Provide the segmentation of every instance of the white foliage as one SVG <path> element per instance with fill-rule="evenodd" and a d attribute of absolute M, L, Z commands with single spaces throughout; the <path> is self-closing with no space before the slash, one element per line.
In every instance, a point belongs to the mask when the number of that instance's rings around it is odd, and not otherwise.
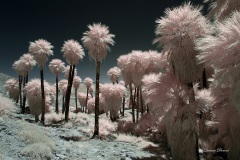
<path fill-rule="evenodd" d="M 83 59 L 84 55 L 85 55 L 82 47 L 77 41 L 73 40 L 67 40 L 69 41 L 65 41 L 61 51 L 63 52 L 63 55 L 66 59 L 69 65 L 74 65 L 78 64 L 79 61 Z"/>
<path fill-rule="evenodd" d="M 49 67 L 51 71 L 52 72 L 57 76 L 64 71 L 65 67 L 64 61 L 63 63 L 60 59 L 52 59 L 49 65 Z"/>
<path fill-rule="evenodd" d="M 32 54 L 35 60 L 41 69 L 43 68 L 43 67 L 47 61 L 49 56 L 54 54 L 53 53 L 52 49 L 53 47 L 48 41 L 41 39 L 38 40 L 34 41 L 35 42 L 30 42 L 29 51 L 30 54 Z"/>
<path fill-rule="evenodd" d="M 100 92 L 105 101 L 104 111 L 106 112 L 111 111 L 119 111 L 121 107 L 122 98 L 124 97 L 126 90 L 127 89 L 123 86 L 118 84 L 115 85 L 111 84 L 102 84 L 100 88 Z"/>
<path fill-rule="evenodd" d="M 90 57 L 96 61 L 100 61 L 100 62 L 104 59 L 107 54 L 107 51 L 110 50 L 109 44 L 110 45 L 114 45 L 114 40 L 112 39 L 116 36 L 114 35 L 109 33 L 109 29 L 107 26 L 100 24 L 102 23 L 96 23 L 98 24 L 89 25 L 88 27 L 89 31 L 84 32 L 84 35 L 82 39 L 84 46 L 88 49 Z"/>

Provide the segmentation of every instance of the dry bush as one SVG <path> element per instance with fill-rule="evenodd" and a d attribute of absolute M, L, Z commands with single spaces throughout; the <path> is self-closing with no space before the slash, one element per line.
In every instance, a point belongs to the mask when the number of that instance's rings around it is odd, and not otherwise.
<path fill-rule="evenodd" d="M 5 97 L 3 97 L 3 96 L 0 92 L 0 116 L 6 115 L 8 113 L 12 110 L 14 106 L 15 106 L 13 101 Z"/>
<path fill-rule="evenodd" d="M 43 143 L 36 143 L 29 145 L 21 150 L 21 154 L 27 157 L 29 157 L 34 160 L 46 160 L 44 159 L 48 160 L 51 159 L 52 151 L 50 147 Z"/>

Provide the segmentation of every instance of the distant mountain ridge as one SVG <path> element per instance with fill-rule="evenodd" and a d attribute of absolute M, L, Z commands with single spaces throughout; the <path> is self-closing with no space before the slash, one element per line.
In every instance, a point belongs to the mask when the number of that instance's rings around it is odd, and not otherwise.
<path fill-rule="evenodd" d="M 5 81 L 11 78 L 12 78 L 12 77 L 6 74 L 2 73 L 0 73 L 0 81 L 1 83 L 5 83 Z"/>

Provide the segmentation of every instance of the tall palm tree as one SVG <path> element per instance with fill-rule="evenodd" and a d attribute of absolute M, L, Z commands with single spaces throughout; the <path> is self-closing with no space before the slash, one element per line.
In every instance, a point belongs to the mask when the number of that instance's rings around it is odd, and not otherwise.
<path fill-rule="evenodd" d="M 80 77 L 78 76 L 74 76 L 73 80 L 73 84 L 75 91 L 75 98 L 76 110 L 76 114 L 78 110 L 77 103 L 77 91 L 82 81 Z"/>
<path fill-rule="evenodd" d="M 52 72 L 53 72 L 55 76 L 56 86 L 56 99 L 55 106 L 55 110 L 57 114 L 59 113 L 58 102 L 58 92 L 59 94 L 58 87 L 58 80 L 59 74 L 63 72 L 65 68 L 65 66 L 64 62 L 61 61 L 63 60 L 57 59 L 52 59 L 52 60 L 49 65 L 49 67 L 51 71 Z"/>
<path fill-rule="evenodd" d="M 71 94 L 71 90 L 73 82 L 74 74 L 76 65 L 80 62 L 79 61 L 83 59 L 84 55 L 85 55 L 81 45 L 76 41 L 74 40 L 67 40 L 69 41 L 65 41 L 61 51 L 63 52 L 63 56 L 65 57 L 67 62 L 70 66 L 68 81 L 67 92 L 66 91 L 65 106 L 66 109 L 65 114 L 65 121 L 68 121 L 69 111 L 70 98 Z"/>
<path fill-rule="evenodd" d="M 109 33 L 109 28 L 106 26 L 99 23 L 98 24 L 88 25 L 89 31 L 86 31 L 82 39 L 84 46 L 88 49 L 90 57 L 95 60 L 96 64 L 96 75 L 95 104 L 95 124 L 93 136 L 92 138 L 99 135 L 99 89 L 100 69 L 100 64 L 107 54 L 107 51 L 110 50 L 109 44 L 110 45 L 114 45 L 114 41 L 113 38 L 115 37 L 114 35 Z"/>
<path fill-rule="evenodd" d="M 52 49 L 54 47 L 48 41 L 41 39 L 38 40 L 34 41 L 35 42 L 30 42 L 29 51 L 30 54 L 32 54 L 40 69 L 41 85 L 41 94 L 42 102 L 41 100 L 42 105 L 42 109 L 41 122 L 43 125 L 45 122 L 45 103 L 44 80 L 44 74 L 43 70 L 45 65 L 47 61 L 49 56 L 54 54 L 53 53 Z"/>
<path fill-rule="evenodd" d="M 154 42 L 159 44 L 163 48 L 163 52 L 168 54 L 170 64 L 176 77 L 184 84 L 189 87 L 189 100 L 187 106 L 191 107 L 195 100 L 195 94 L 193 88 L 193 84 L 198 81 L 201 77 L 203 69 L 201 65 L 199 65 L 197 61 L 196 56 L 198 52 L 195 48 L 195 41 L 200 38 L 209 33 L 209 26 L 206 19 L 202 16 L 200 12 L 201 8 L 196 8 L 189 3 L 187 3 L 177 8 L 171 9 L 167 9 L 165 16 L 156 21 L 157 25 L 155 33 L 157 37 Z M 195 148 L 186 147 L 187 152 L 196 153 L 195 155 L 199 160 L 198 134 L 196 130 L 190 130 L 190 132 L 196 136 L 188 139 L 189 143 L 195 144 Z M 172 143 L 172 148 L 173 159 L 177 157 L 181 159 L 179 156 L 185 157 L 183 149 L 178 151 L 174 149 L 177 145 L 182 145 L 179 143 Z M 186 110 L 183 112 L 179 112 L 178 118 L 184 115 L 187 115 L 186 118 L 187 121 L 192 121 L 191 117 Z M 178 129 L 179 134 L 186 134 L 179 129 L 184 125 L 180 123 L 172 129 Z M 193 108 L 189 108 L 189 114 L 192 109 Z M 197 121 L 196 116 L 194 121 Z M 175 122 L 182 122 L 180 120 Z M 196 139 L 196 142 L 193 140 Z"/>

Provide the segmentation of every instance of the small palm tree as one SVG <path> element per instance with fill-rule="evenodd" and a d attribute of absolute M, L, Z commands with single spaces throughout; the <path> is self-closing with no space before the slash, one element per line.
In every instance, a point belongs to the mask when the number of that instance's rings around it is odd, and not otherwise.
<path fill-rule="evenodd" d="M 118 116 L 117 114 L 120 109 L 121 109 L 121 104 L 123 96 L 124 97 L 126 90 L 127 89 L 123 86 L 119 84 L 114 85 L 112 84 L 102 84 L 100 90 L 101 94 L 105 101 L 104 110 L 106 112 L 110 111 L 110 118 L 112 121 L 116 121 Z"/>
<path fill-rule="evenodd" d="M 60 80 L 58 84 L 60 84 L 58 86 L 60 90 L 62 93 L 62 114 L 64 114 L 65 110 L 65 99 L 67 87 L 68 81 L 65 79 L 61 79 L 63 80 Z"/>
<path fill-rule="evenodd" d="M 75 98 L 76 110 L 76 114 L 78 110 L 77 103 L 77 91 L 82 81 L 80 77 L 79 76 L 75 76 L 73 80 L 73 84 L 75 91 Z"/>
<path fill-rule="evenodd" d="M 89 92 L 92 98 L 93 98 L 94 86 L 92 84 L 90 88 L 89 87 Z"/>
<path fill-rule="evenodd" d="M 63 72 L 65 68 L 64 64 L 65 66 L 64 62 L 63 62 L 59 59 L 52 59 L 51 63 L 50 61 L 49 67 L 52 73 L 53 72 L 55 74 L 56 88 L 56 97 L 55 110 L 57 114 L 59 113 L 58 104 L 58 92 L 59 94 L 58 87 L 58 78 L 59 74 Z"/>
<path fill-rule="evenodd" d="M 66 107 L 65 116 L 65 121 L 68 121 L 69 111 L 69 107 L 70 101 L 71 91 L 74 75 L 75 68 L 76 64 L 78 64 L 79 61 L 82 60 L 85 54 L 84 53 L 82 47 L 77 41 L 73 40 L 67 40 L 69 41 L 65 41 L 61 51 L 63 52 L 63 56 L 65 57 L 67 62 L 70 66 L 69 74 L 68 79 L 68 84 L 65 101 L 65 109 Z"/>
<path fill-rule="evenodd" d="M 4 89 L 5 87 L 5 89 L 8 93 L 9 97 L 16 101 L 16 104 L 19 98 L 19 89 L 18 80 L 11 78 L 9 79 L 5 82 Z"/>
<path fill-rule="evenodd" d="M 99 23 L 98 24 L 88 25 L 89 31 L 86 31 L 82 39 L 84 46 L 88 49 L 90 57 L 96 62 L 96 75 L 95 104 L 95 124 L 93 138 L 97 135 L 98 137 L 99 133 L 99 89 L 100 69 L 100 64 L 107 54 L 107 51 L 111 49 L 110 48 L 109 45 L 113 45 L 114 43 L 114 39 L 113 41 L 114 35 L 109 33 L 109 28 L 106 26 Z"/>
<path fill-rule="evenodd" d="M 17 72 L 18 76 L 19 81 L 18 79 L 19 85 L 18 83 L 19 87 L 19 97 L 20 103 L 21 113 L 23 113 L 24 109 L 23 110 L 22 95 L 22 81 L 25 73 L 24 70 L 24 62 L 20 59 L 16 61 L 15 61 L 13 65 L 12 65 L 14 70 Z"/>
<path fill-rule="evenodd" d="M 23 85 L 23 89 L 25 86 L 28 82 L 29 73 L 36 64 L 36 62 L 31 54 L 27 53 L 25 54 L 23 54 L 20 58 L 21 62 L 22 60 L 24 71 Z M 23 108 L 22 112 L 24 115 L 25 111 L 26 97 L 25 93 L 24 92 L 23 99 Z"/>
<path fill-rule="evenodd" d="M 24 91 L 25 91 L 29 106 L 31 114 L 35 115 L 35 121 L 38 121 L 39 119 L 39 117 L 38 117 L 42 112 L 42 100 L 43 100 L 41 96 L 41 84 L 39 79 L 33 79 L 25 86 Z M 44 88 L 45 86 L 44 93 L 45 91 L 44 95 L 46 96 L 45 106 L 46 105 L 44 113 L 46 111 L 50 111 L 50 105 L 47 104 L 51 104 L 50 99 L 51 101 L 50 94 L 50 85 L 49 83 L 45 81 L 44 84 L 45 82 Z"/>
<path fill-rule="evenodd" d="M 113 84 L 118 83 L 121 71 L 118 67 L 113 67 L 112 69 L 111 67 L 107 73 L 107 75 L 108 75 L 110 79 Z"/>
<path fill-rule="evenodd" d="M 84 85 L 86 86 L 87 90 L 86 102 L 85 106 L 86 108 L 85 109 L 85 113 L 87 113 L 87 108 L 88 100 L 88 96 L 89 90 L 92 85 L 93 81 L 90 77 L 86 77 L 84 80 Z M 83 111 L 84 113 L 84 110 Z"/>
<path fill-rule="evenodd" d="M 48 41 L 41 39 L 39 39 L 34 42 L 30 42 L 29 51 L 30 54 L 32 54 L 40 69 L 41 85 L 41 95 L 42 99 L 41 104 L 42 102 L 42 108 L 41 123 L 44 124 L 45 118 L 45 106 L 44 83 L 44 75 L 43 70 L 45 65 L 47 61 L 49 56 L 54 54 L 53 53 L 52 49 L 54 47 Z"/>

